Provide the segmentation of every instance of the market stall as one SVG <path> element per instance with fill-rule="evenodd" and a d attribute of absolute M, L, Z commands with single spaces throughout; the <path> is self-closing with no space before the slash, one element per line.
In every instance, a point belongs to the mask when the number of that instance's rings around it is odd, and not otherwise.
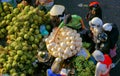
<path fill-rule="evenodd" d="M 93 67 L 92 70 L 94 69 L 94 64 L 83 58 L 83 62 L 80 55 L 86 56 L 84 57 L 88 59 L 91 56 L 89 55 L 84 55 L 81 53 L 79 53 L 83 47 L 83 43 L 79 33 L 77 33 L 77 31 L 67 27 L 63 27 L 62 30 L 61 28 L 55 41 L 56 42 L 51 42 L 51 39 L 54 34 L 55 29 L 51 32 L 50 30 L 52 29 L 49 23 L 50 19 L 49 16 L 49 12 L 47 13 L 38 9 L 36 6 L 36 8 L 32 6 L 27 5 L 27 6 L 20 4 L 19 7 L 13 8 L 9 3 L 3 2 L 5 3 L 0 3 L 0 28 L 0 40 L 4 40 L 4 47 L 1 43 L 0 50 L 0 74 L 6 74 L 12 76 L 33 76 L 37 73 L 41 75 L 45 75 L 47 68 L 49 68 L 54 60 L 55 58 L 59 58 L 64 61 L 69 60 L 69 58 L 73 57 L 70 61 L 71 64 L 76 71 L 77 75 L 78 74 L 82 71 L 78 70 L 81 68 L 81 69 L 83 72 L 87 70 L 89 71 L 87 74 L 87 75 L 91 73 L 90 68 Z M 46 37 L 44 36 L 46 31 L 48 36 Z M 90 63 L 91 67 L 86 66 L 86 65 Z M 83 65 L 84 67 L 77 67 L 81 65 L 82 66 Z M 40 28 L 44 27 L 44 29 L 42 29 Z M 48 59 L 43 59 L 44 57 Z M 83 69 L 86 68 L 86 70 Z M 48 67 L 45 66 L 47 65 Z M 91 76 L 93 75 L 92 73 Z M 42 59 L 41 57 L 42 55 Z M 79 58 L 80 56 L 80 60 Z M 85 62 L 85 66 L 84 65 Z"/>

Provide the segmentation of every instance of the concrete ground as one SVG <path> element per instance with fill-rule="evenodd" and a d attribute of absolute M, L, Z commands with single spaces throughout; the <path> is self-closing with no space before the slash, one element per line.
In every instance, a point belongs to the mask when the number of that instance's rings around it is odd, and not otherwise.
<path fill-rule="evenodd" d="M 119 27 L 120 21 L 120 13 L 119 15 L 120 11 L 120 0 L 96 0 L 100 2 L 102 8 L 103 14 L 103 21 L 104 23 L 108 22 L 112 22 L 117 24 L 118 25 L 119 33 L 120 31 L 120 25 Z M 92 1 L 94 0 L 55 0 L 55 4 L 60 4 L 65 6 L 68 13 L 80 15 L 83 19 L 85 23 L 86 26 L 88 26 L 88 22 L 86 21 L 85 20 L 85 15 L 87 14 L 88 10 L 88 8 L 82 7 L 78 7 L 78 4 L 83 3 L 83 4 L 87 4 Z M 110 74 L 112 74 L 109 76 L 120 76 L 120 62 L 119 62 L 116 67 L 111 70 Z M 120 37 L 119 35 L 118 45 L 117 54 L 117 58 L 112 61 L 115 62 L 120 58 L 120 50 L 119 52 L 120 48 Z"/>

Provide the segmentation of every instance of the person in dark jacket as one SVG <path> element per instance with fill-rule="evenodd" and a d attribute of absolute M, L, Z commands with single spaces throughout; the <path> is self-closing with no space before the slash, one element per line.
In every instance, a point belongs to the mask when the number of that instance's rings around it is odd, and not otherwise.
<path fill-rule="evenodd" d="M 109 43 L 108 41 L 109 44 L 109 48 L 111 57 L 114 57 L 116 54 L 116 44 L 118 40 L 119 35 L 119 31 L 116 24 L 112 23 L 105 23 L 103 26 L 103 28 L 104 32 L 108 35 L 108 39 Z"/>
<path fill-rule="evenodd" d="M 95 17 L 100 17 L 98 18 L 102 19 L 102 10 L 100 6 L 99 2 L 95 1 L 91 2 L 90 1 L 89 7 L 89 11 L 86 17 L 87 20 L 90 20 Z"/>

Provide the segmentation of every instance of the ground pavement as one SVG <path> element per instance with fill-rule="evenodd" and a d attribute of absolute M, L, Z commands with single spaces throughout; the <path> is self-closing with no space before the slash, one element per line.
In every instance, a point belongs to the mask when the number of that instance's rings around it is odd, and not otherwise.
<path fill-rule="evenodd" d="M 120 0 L 96 0 L 100 2 L 102 8 L 103 14 L 103 21 L 104 23 L 109 22 L 113 22 L 117 24 L 118 25 L 119 33 L 120 31 L 120 25 L 119 27 L 120 23 L 120 13 L 119 15 L 120 11 L 120 7 L 119 3 L 120 5 Z M 61 4 L 65 6 L 67 11 L 68 12 L 72 14 L 76 14 L 81 16 L 82 17 L 84 21 L 86 26 L 88 26 L 88 22 L 86 21 L 85 20 L 85 15 L 87 14 L 88 10 L 87 8 L 83 7 L 78 7 L 78 4 L 83 3 L 83 4 L 87 4 L 91 1 L 94 1 L 92 0 L 55 0 L 55 4 Z M 117 66 L 113 69 L 112 69 L 110 73 L 111 75 L 109 76 L 120 76 L 120 61 Z M 119 35 L 118 47 L 117 54 L 118 54 L 116 60 L 115 58 L 113 62 L 116 62 L 120 57 L 120 37 Z"/>

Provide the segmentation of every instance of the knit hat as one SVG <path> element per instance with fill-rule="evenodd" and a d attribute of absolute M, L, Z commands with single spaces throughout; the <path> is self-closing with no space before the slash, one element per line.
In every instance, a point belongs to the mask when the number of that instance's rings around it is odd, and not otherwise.
<path fill-rule="evenodd" d="M 54 5 L 51 9 L 50 11 L 50 15 L 55 16 L 62 15 L 65 10 L 65 7 L 62 5 Z"/>
<path fill-rule="evenodd" d="M 99 50 L 95 50 L 92 54 L 96 61 L 104 61 L 105 58 L 104 57 L 103 53 Z"/>

